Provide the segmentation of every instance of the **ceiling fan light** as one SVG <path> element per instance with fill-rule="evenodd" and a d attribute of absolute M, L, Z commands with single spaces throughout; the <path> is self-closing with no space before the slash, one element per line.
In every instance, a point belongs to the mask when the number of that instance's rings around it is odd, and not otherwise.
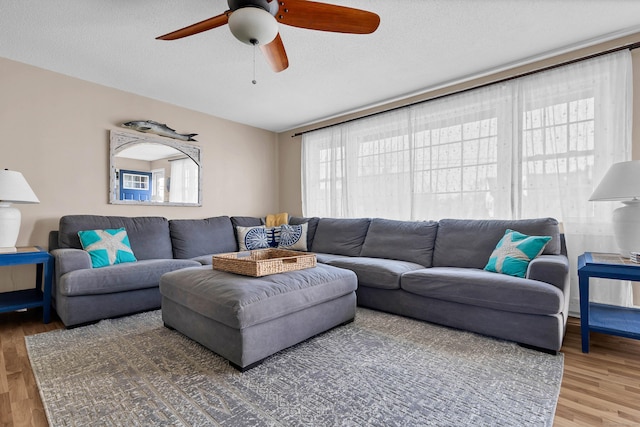
<path fill-rule="evenodd" d="M 244 7 L 234 11 L 229 17 L 228 24 L 231 32 L 241 42 L 251 45 L 256 44 L 265 45 L 274 40 L 278 33 L 278 25 L 276 19 L 268 12 L 262 9 L 254 7 Z"/>

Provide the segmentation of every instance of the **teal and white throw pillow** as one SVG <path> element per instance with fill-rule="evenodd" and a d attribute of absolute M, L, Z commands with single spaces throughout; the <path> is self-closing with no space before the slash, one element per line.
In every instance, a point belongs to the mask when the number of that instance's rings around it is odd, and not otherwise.
<path fill-rule="evenodd" d="M 137 261 L 130 244 L 127 233 L 125 228 L 117 229 L 93 230 L 79 231 L 78 234 L 83 248 L 90 256 L 93 268 L 103 267 L 123 263 Z"/>
<path fill-rule="evenodd" d="M 282 249 L 286 249 L 303 251 L 307 251 L 307 232 L 308 224 L 304 223 L 299 225 L 281 225 L 280 238 L 278 247 Z"/>
<path fill-rule="evenodd" d="M 551 236 L 530 236 L 508 229 L 492 253 L 487 264 L 484 269 L 488 271 L 500 273 L 518 277 L 525 277 L 529 263 L 536 257 L 541 254 L 547 243 L 551 240 Z"/>

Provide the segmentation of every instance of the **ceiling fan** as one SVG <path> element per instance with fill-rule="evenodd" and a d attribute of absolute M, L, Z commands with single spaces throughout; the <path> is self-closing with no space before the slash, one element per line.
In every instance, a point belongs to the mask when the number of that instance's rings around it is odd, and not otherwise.
<path fill-rule="evenodd" d="M 219 15 L 158 37 L 159 40 L 174 40 L 193 35 L 228 24 L 233 35 L 243 43 L 259 46 L 271 67 L 276 73 L 286 69 L 289 65 L 287 55 L 278 28 L 278 23 L 301 28 L 333 32 L 359 34 L 371 34 L 379 27 L 380 19 L 377 14 L 359 9 L 305 0 L 228 0 L 229 10 Z"/>

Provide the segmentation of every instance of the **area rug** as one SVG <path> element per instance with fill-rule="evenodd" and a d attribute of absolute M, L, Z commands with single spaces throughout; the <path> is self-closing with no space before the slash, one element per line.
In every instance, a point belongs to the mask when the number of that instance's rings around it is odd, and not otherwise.
<path fill-rule="evenodd" d="M 159 310 L 69 330 L 59 330 L 25 337 L 30 359 L 50 425 L 55 426 L 470 426 L 552 426 L 563 370 L 563 355 L 551 355 L 523 348 L 515 344 L 379 312 L 358 308 L 355 322 L 334 329 L 274 355 L 255 368 L 242 374 L 229 366 L 227 361 L 180 334 L 163 326 Z"/>

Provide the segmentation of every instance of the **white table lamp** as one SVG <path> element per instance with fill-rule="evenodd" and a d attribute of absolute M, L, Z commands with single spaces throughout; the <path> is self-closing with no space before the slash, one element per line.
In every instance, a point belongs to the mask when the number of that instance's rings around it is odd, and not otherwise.
<path fill-rule="evenodd" d="M 21 220 L 21 214 L 19 210 L 11 206 L 12 203 L 39 203 L 38 199 L 24 177 L 20 172 L 6 170 L 0 170 L 0 253 L 7 252 L 16 252 L 15 246 L 19 232 Z"/>
<path fill-rule="evenodd" d="M 624 205 L 613 212 L 614 235 L 622 256 L 629 258 L 631 251 L 640 251 L 640 161 L 628 161 L 613 164 L 607 172 L 591 196 L 589 201 L 621 201 Z"/>

